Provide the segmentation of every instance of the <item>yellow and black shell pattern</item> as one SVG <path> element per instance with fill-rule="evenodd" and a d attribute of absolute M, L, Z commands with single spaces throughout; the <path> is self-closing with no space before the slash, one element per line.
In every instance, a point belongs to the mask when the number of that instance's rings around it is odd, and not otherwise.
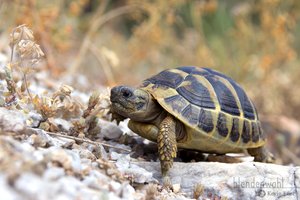
<path fill-rule="evenodd" d="M 194 135 L 201 134 L 206 136 L 200 138 L 213 138 L 212 144 L 225 144 L 229 147 L 233 147 L 242 149 L 259 147 L 264 145 L 265 140 L 258 117 L 257 112 L 252 102 L 248 97 L 245 92 L 234 80 L 219 72 L 208 68 L 202 68 L 191 66 L 185 66 L 166 70 L 144 81 L 141 88 L 148 91 L 158 102 L 164 109 L 185 124 Z M 207 148 L 211 148 L 209 145 Z"/>

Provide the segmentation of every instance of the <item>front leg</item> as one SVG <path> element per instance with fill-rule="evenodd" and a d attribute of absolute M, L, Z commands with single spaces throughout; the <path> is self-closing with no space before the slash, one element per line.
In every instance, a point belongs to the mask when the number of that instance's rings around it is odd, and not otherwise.
<path fill-rule="evenodd" d="M 170 186 L 170 180 L 168 174 L 169 170 L 173 165 L 173 160 L 176 156 L 177 152 L 177 146 L 175 130 L 176 124 L 174 119 L 172 115 L 168 114 L 166 118 L 162 120 L 162 121 L 159 127 L 159 131 L 157 139 L 159 157 L 161 165 L 161 170 L 163 178 L 164 185 L 169 186 Z"/>

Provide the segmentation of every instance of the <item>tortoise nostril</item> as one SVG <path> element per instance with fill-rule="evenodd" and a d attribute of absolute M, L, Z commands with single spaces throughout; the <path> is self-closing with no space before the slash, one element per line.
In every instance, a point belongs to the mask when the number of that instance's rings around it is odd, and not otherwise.
<path fill-rule="evenodd" d="M 111 89 L 111 95 L 110 97 L 112 101 L 116 101 L 121 99 L 123 98 L 127 99 L 131 97 L 132 95 L 133 97 L 133 93 L 132 89 L 126 86 L 118 86 Z"/>

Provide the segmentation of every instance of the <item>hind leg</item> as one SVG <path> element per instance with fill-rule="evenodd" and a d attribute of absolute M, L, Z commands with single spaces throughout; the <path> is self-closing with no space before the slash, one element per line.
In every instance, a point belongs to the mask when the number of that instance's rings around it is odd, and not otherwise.
<path fill-rule="evenodd" d="M 274 163 L 275 159 L 273 155 L 264 147 L 259 147 L 255 148 L 247 149 L 248 153 L 252 156 L 254 157 L 254 161 L 256 162 L 273 163 Z"/>

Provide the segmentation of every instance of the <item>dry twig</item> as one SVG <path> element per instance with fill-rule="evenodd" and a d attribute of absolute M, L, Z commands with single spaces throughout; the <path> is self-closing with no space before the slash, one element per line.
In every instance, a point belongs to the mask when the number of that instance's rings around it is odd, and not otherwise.
<path fill-rule="evenodd" d="M 113 73 L 110 67 L 109 66 L 109 65 L 103 56 L 101 56 L 101 52 L 96 46 L 91 44 L 90 47 L 91 54 L 92 52 L 102 67 L 103 71 L 105 75 L 106 80 L 107 78 L 108 85 L 112 85 L 116 83 Z"/>
<path fill-rule="evenodd" d="M 110 145 L 105 143 L 99 142 L 95 142 L 88 139 L 81 138 L 67 135 L 63 135 L 67 133 L 60 132 L 64 134 L 55 133 L 44 131 L 48 134 L 53 136 L 66 138 L 76 140 L 74 141 L 84 142 L 96 145 L 102 145 L 107 147 L 116 149 L 128 152 L 132 152 L 131 151 L 123 148 Z"/>

